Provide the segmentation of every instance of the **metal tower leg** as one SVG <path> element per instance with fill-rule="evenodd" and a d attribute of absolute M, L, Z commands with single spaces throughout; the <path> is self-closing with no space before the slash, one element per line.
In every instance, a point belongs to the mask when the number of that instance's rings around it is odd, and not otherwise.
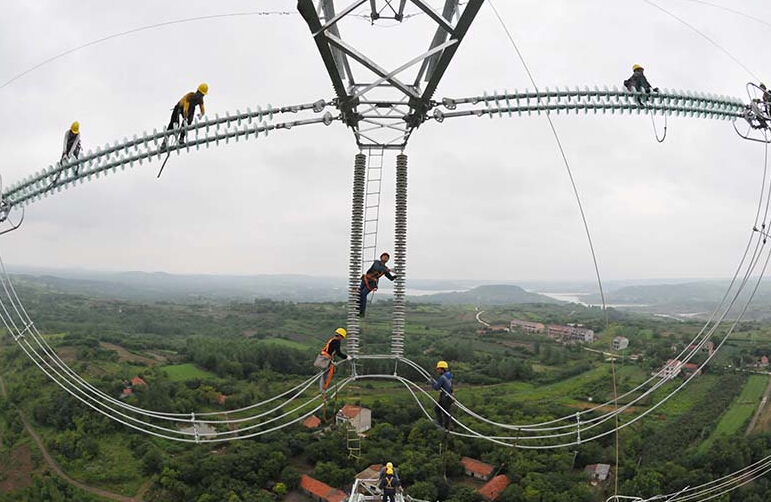
<path fill-rule="evenodd" d="M 407 168 L 408 156 L 402 153 L 397 156 L 396 173 L 394 259 L 394 271 L 396 275 L 394 286 L 393 326 L 392 339 L 392 355 L 399 357 L 404 356 L 405 306 L 405 301 L 407 230 Z"/>
<path fill-rule="evenodd" d="M 346 346 L 348 354 L 355 357 L 359 355 L 359 336 L 360 332 L 359 319 L 359 285 L 361 281 L 361 274 L 360 270 L 361 264 L 363 226 L 364 212 L 364 196 L 366 176 L 366 155 L 360 153 L 355 156 L 353 183 L 349 268 L 349 294 L 348 298 L 347 341 Z M 356 369 L 354 364 L 351 371 L 355 374 Z"/>

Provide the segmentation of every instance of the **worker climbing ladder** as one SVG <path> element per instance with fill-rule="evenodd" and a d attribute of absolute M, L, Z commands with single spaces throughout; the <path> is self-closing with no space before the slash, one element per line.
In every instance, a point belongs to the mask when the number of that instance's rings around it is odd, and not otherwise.
<path fill-rule="evenodd" d="M 380 147 L 372 147 L 367 150 L 367 168 L 364 207 L 364 217 L 362 247 L 362 262 L 361 271 L 363 275 L 375 260 L 380 257 L 377 249 L 378 241 L 379 219 L 383 170 L 384 149 Z M 374 297 L 374 293 L 369 296 L 370 300 Z"/>

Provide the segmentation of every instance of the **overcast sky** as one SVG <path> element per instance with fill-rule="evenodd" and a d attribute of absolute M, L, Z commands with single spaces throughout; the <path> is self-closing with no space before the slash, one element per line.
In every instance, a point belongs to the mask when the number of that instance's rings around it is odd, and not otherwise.
<path fill-rule="evenodd" d="M 279 131 L 267 137 L 171 158 L 160 181 L 156 163 L 85 184 L 29 206 L 23 230 L 2 237 L 2 254 L 8 264 L 185 273 L 294 273 L 346 276 L 354 138 L 341 123 Z M 300 15 L 239 17 L 181 24 L 125 36 L 73 53 L 24 77 L 0 91 L 4 127 L 0 139 L 0 173 L 8 184 L 58 161 L 63 133 L 73 119 L 79 120 L 86 150 L 166 125 L 173 103 L 204 80 L 211 86 L 205 103 L 209 115 L 270 103 L 276 106 L 333 98 L 331 86 L 308 30 Z M 753 225 L 763 167 L 764 146 L 739 139 L 729 122 L 673 117 L 665 143 L 658 144 L 647 116 L 554 116 L 581 194 L 605 279 L 730 277 Z M 570 182 L 544 117 L 470 118 L 425 123 L 409 143 L 408 273 L 410 277 L 519 280 L 593 279 L 593 266 Z M 652 85 L 743 97 L 750 76 L 727 56 L 681 24 L 640 0 L 497 0 L 497 5 L 525 56 L 540 87 L 621 85 L 635 63 L 643 65 Z M 158 2 L 153 0 L 126 2 L 40 0 L 5 4 L 0 35 L 0 83 L 57 53 L 104 36 L 150 24 L 193 16 L 260 10 L 295 10 L 294 0 L 217 1 Z M 489 6 L 484 5 L 435 96 L 460 97 L 532 86 Z M 656 0 L 716 40 L 762 78 L 771 79 L 770 26 L 692 1 Z M 405 62 L 429 44 L 426 19 L 417 16 L 396 27 L 372 27 L 364 20 L 352 20 L 342 32 L 389 68 Z M 394 157 L 386 157 L 380 242 L 384 251 L 392 246 Z M 771 5 L 767 0 L 713 1 L 771 22 Z"/>

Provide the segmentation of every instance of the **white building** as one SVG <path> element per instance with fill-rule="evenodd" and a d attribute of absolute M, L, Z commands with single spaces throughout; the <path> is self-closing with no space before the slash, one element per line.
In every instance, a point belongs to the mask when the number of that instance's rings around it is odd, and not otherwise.
<path fill-rule="evenodd" d="M 679 360 L 673 360 L 669 359 L 660 372 L 654 372 L 653 375 L 658 375 L 662 378 L 670 379 L 676 377 L 680 374 L 682 368 L 680 367 L 682 366 Z"/>
<path fill-rule="evenodd" d="M 338 413 L 336 416 L 336 424 L 350 423 L 359 435 L 363 433 L 371 428 L 371 410 L 366 408 L 352 405 L 345 405 Z"/>
<path fill-rule="evenodd" d="M 510 322 L 510 329 L 513 330 L 517 328 L 526 333 L 542 333 L 545 329 L 545 325 L 541 323 L 526 321 L 518 319 L 515 319 Z"/>
<path fill-rule="evenodd" d="M 612 345 L 612 349 L 616 351 L 624 350 L 628 347 L 629 343 L 628 338 L 622 336 L 618 336 L 613 339 Z"/>

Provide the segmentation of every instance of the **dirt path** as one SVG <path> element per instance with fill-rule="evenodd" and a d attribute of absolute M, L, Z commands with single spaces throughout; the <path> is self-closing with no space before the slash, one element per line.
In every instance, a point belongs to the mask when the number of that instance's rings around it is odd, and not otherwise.
<path fill-rule="evenodd" d="M 761 401 L 754 415 L 745 432 L 745 436 L 748 436 L 755 427 L 760 416 L 763 410 L 765 405 L 766 405 L 771 394 L 771 379 L 770 379 Z"/>
<path fill-rule="evenodd" d="M 150 484 L 149 480 L 144 483 L 135 497 L 129 497 L 107 491 L 96 487 L 90 486 L 75 480 L 67 475 L 58 465 L 47 450 L 40 436 L 34 430 L 29 423 L 25 415 L 19 410 L 20 417 L 28 434 L 32 437 L 42 454 L 46 462 L 55 473 L 70 484 L 86 492 L 111 500 L 121 502 L 144 502 L 141 498 L 148 489 Z M 0 374 L 0 391 L 5 398 L 6 390 L 4 382 Z"/>

